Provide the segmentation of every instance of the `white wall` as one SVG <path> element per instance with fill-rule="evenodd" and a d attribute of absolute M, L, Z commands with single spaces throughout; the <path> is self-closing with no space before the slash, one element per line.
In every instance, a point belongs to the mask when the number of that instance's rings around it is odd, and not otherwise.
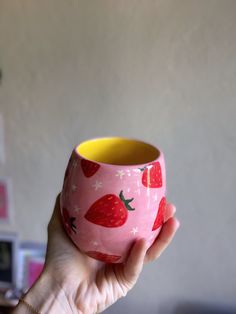
<path fill-rule="evenodd" d="M 61 186 L 64 171 L 70 152 L 75 144 L 86 138 L 105 135 L 122 135 L 138 137 L 152 142 L 161 147 L 166 154 L 169 199 L 177 205 L 182 226 L 173 244 L 159 261 L 146 267 L 135 289 L 125 298 L 112 308 L 107 313 L 177 313 L 176 305 L 191 302 L 207 302 L 211 304 L 225 304 L 236 307 L 235 228 L 236 219 L 235 202 L 236 171 L 235 164 L 236 140 L 236 39 L 236 0 L 165 0 L 161 1 L 107 0 L 96 1 L 62 0 L 0 0 L 0 67 L 3 73 L 3 78 L 0 88 L 0 112 L 4 117 L 6 141 L 6 164 L 0 166 L 0 174 L 11 177 L 14 189 L 15 219 L 11 225 L 0 228 L 19 231 L 21 239 L 46 240 L 46 225 L 51 213 L 55 197 Z"/>

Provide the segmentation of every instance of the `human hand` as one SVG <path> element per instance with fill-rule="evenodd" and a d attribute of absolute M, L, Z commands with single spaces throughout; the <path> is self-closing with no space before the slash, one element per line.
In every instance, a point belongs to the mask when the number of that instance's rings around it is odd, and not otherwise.
<path fill-rule="evenodd" d="M 125 296 L 129 290 L 131 290 L 137 281 L 142 270 L 144 264 L 156 260 L 168 246 L 172 240 L 179 226 L 178 220 L 174 218 L 175 208 L 173 204 L 167 204 L 165 222 L 160 233 L 155 241 L 149 249 L 145 240 L 141 239 L 134 244 L 125 263 L 115 264 L 105 264 L 89 257 L 80 251 L 75 246 L 64 231 L 60 219 L 60 214 L 59 195 L 56 202 L 54 211 L 48 226 L 48 242 L 45 267 L 37 288 L 37 284 L 33 287 L 30 299 L 30 291 L 28 298 L 28 303 L 33 304 L 39 308 L 40 304 L 33 296 L 38 292 L 47 287 L 45 291 L 51 291 L 57 301 L 56 306 L 53 306 L 53 302 L 46 302 L 51 304 L 50 311 L 47 309 L 47 313 L 79 313 L 88 314 L 101 312 L 117 301 L 120 298 Z M 42 305 L 40 313 L 50 306 L 45 305 L 43 310 Z"/>

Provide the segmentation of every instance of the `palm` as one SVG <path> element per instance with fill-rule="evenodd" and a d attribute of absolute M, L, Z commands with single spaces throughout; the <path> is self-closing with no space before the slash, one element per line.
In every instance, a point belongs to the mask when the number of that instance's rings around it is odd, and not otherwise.
<path fill-rule="evenodd" d="M 60 222 L 59 203 L 57 198 L 57 200 L 54 212 L 48 228 L 49 236 L 46 261 L 46 268 L 50 268 L 52 275 L 61 287 L 66 285 L 70 299 L 72 298 L 75 306 L 84 313 L 96 313 L 102 311 L 121 297 L 126 295 L 129 290 L 134 286 L 142 269 L 144 260 L 148 261 L 156 259 L 170 242 L 178 226 L 176 219 L 172 218 L 167 221 L 159 237 L 159 243 L 154 243 L 150 249 L 146 252 L 146 244 L 144 240 L 137 241 L 133 248 L 125 264 L 105 264 L 93 259 L 82 253 L 73 245 L 65 233 Z M 174 207 L 170 204 L 169 209 L 168 218 L 173 216 L 174 212 Z"/>

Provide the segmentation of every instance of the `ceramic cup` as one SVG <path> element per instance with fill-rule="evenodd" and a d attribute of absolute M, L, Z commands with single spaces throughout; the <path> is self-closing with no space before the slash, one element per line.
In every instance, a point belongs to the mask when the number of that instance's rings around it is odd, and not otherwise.
<path fill-rule="evenodd" d="M 150 144 L 138 140 L 116 137 L 108 137 L 89 140 L 81 143 L 73 150 L 66 170 L 61 197 L 61 209 L 63 225 L 67 233 L 76 246 L 90 257 L 109 263 L 117 263 L 125 261 L 128 253 L 135 240 L 139 238 L 146 238 L 150 246 L 158 234 L 164 221 L 166 182 L 164 157 L 162 152 Z"/>

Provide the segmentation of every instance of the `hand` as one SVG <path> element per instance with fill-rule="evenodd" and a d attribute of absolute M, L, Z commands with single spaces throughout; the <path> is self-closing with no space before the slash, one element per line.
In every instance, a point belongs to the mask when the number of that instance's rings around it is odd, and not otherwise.
<path fill-rule="evenodd" d="M 60 219 L 60 215 L 59 196 L 58 196 L 53 214 L 48 226 L 48 244 L 46 258 L 45 268 L 41 277 L 48 278 L 43 282 L 50 282 L 50 287 L 54 287 L 56 282 L 57 287 L 56 290 L 60 291 L 60 295 L 63 295 L 67 303 L 67 307 L 71 309 L 71 313 L 81 313 L 86 314 L 102 312 L 104 310 L 120 298 L 125 296 L 130 289 L 134 286 L 143 268 L 143 264 L 157 259 L 171 242 L 179 226 L 178 220 L 174 218 L 175 208 L 172 204 L 167 204 L 165 222 L 160 233 L 152 246 L 148 249 L 145 239 L 138 240 L 133 246 L 126 262 L 121 264 L 105 264 L 89 257 L 78 250 L 67 236 L 63 229 Z M 58 292 L 54 294 L 58 300 Z M 37 282 L 34 289 L 37 291 Z"/>
<path fill-rule="evenodd" d="M 101 312 L 126 294 L 135 284 L 143 267 L 143 263 L 153 261 L 159 257 L 171 241 L 179 225 L 178 221 L 174 218 L 169 218 L 174 215 L 175 207 L 169 203 L 167 206 L 167 214 L 166 221 L 159 235 L 151 248 L 147 249 L 146 242 L 142 239 L 135 243 L 125 264 L 105 264 L 93 259 L 82 253 L 74 246 L 63 230 L 60 219 L 59 196 L 56 202 L 55 209 L 48 227 L 48 246 L 46 262 L 46 268 L 57 281 L 60 286 L 64 287 L 69 299 L 73 302 L 72 306 L 76 305 L 82 313 L 94 313 Z"/>

